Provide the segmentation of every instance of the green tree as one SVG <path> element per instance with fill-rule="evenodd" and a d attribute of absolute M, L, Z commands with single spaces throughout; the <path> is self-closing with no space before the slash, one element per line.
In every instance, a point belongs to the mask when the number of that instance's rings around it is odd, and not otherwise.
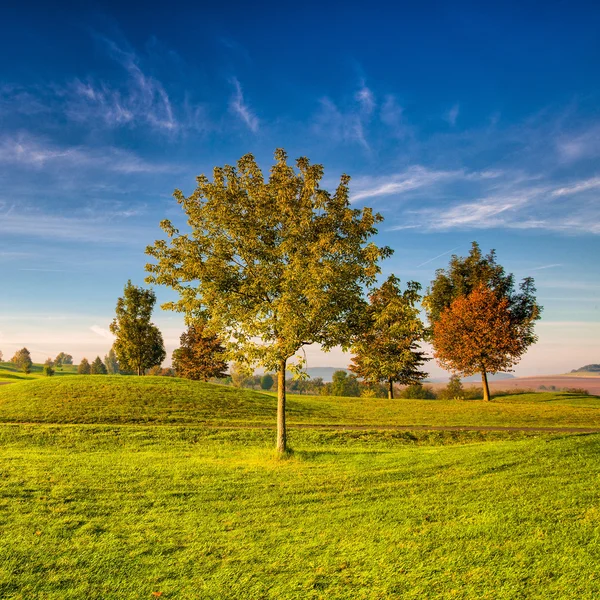
<path fill-rule="evenodd" d="M 53 376 L 55 373 L 54 366 L 54 362 L 51 358 L 47 358 L 43 366 L 43 375 L 46 376 Z"/>
<path fill-rule="evenodd" d="M 116 354 L 112 346 L 108 353 L 104 358 L 104 363 L 107 370 L 107 374 L 116 375 L 120 373 L 120 369 Z"/>
<path fill-rule="evenodd" d="M 25 347 L 16 352 L 11 361 L 18 369 L 22 370 L 26 374 L 30 374 L 31 370 L 33 364 L 31 358 L 29 350 Z"/>
<path fill-rule="evenodd" d="M 93 375 L 106 375 L 108 370 L 98 355 L 91 364 L 90 369 L 90 373 Z"/>
<path fill-rule="evenodd" d="M 446 387 L 439 392 L 439 398 L 452 400 L 453 399 L 464 399 L 465 394 L 461 380 L 459 376 L 453 373 Z"/>
<path fill-rule="evenodd" d="M 202 380 L 207 381 L 211 378 L 221 378 L 226 376 L 228 366 L 224 358 L 225 349 L 218 336 L 206 331 L 205 325 L 202 320 L 190 325 L 180 337 L 181 346 L 174 351 L 172 361 L 174 369 L 178 376 L 194 380 Z"/>
<path fill-rule="evenodd" d="M 63 352 L 60 352 L 57 356 L 54 361 L 54 365 L 58 368 L 62 367 L 64 365 L 72 365 L 73 363 L 73 357 L 70 355 Z"/>
<path fill-rule="evenodd" d="M 232 385 L 236 387 L 244 387 L 252 376 L 253 372 L 251 368 L 247 364 L 240 362 L 234 361 L 229 368 L 229 376 L 231 377 Z"/>
<path fill-rule="evenodd" d="M 356 376 L 341 370 L 333 372 L 332 380 L 328 395 L 337 396 L 356 397 L 360 396 L 360 390 L 358 380 Z"/>
<path fill-rule="evenodd" d="M 399 279 L 392 274 L 380 287 L 369 294 L 369 303 L 364 312 L 362 329 L 352 345 L 353 358 L 349 369 L 369 384 L 377 384 L 383 381 L 387 382 L 389 399 L 394 397 L 394 382 L 406 385 L 418 383 L 427 377 L 427 373 L 421 371 L 421 367 L 429 358 L 420 350 L 419 343 L 424 338 L 424 327 L 419 315 L 417 304 L 421 298 L 419 284 L 415 282 L 408 282 L 406 291 L 402 292 Z"/>
<path fill-rule="evenodd" d="M 242 157 L 236 165 L 214 168 L 212 183 L 205 175 L 198 177 L 196 190 L 187 198 L 179 189 L 174 194 L 186 214 L 191 233 L 182 234 L 167 219 L 160 224 L 170 240 L 160 240 L 146 250 L 157 262 L 147 265 L 148 282 L 170 286 L 179 293 L 180 299 L 162 307 L 183 312 L 189 322 L 203 316 L 215 333 L 223 332 L 229 359 L 243 361 L 276 372 L 278 380 L 277 450 L 286 451 L 285 402 L 285 374 L 288 363 L 303 346 L 318 342 L 326 350 L 338 345 L 347 348 L 364 304 L 363 288 L 373 284 L 379 271 L 377 261 L 392 251 L 366 242 L 376 232 L 375 224 L 383 219 L 369 209 L 351 209 L 349 201 L 349 177 L 344 175 L 335 193 L 331 194 L 319 186 L 324 173 L 322 165 L 311 165 L 306 157 L 296 160 L 298 172 L 288 164 L 285 151 L 276 150 L 276 162 L 267 181 L 251 154 Z"/>
<path fill-rule="evenodd" d="M 91 367 L 89 362 L 84 356 L 80 362 L 77 372 L 79 374 L 87 375 L 91 374 Z"/>
<path fill-rule="evenodd" d="M 4 361 L 3 360 L 3 355 L 1 350 L 0 352 L 0 362 Z"/>
<path fill-rule="evenodd" d="M 150 320 L 156 297 L 152 290 L 148 290 L 135 286 L 129 280 L 124 290 L 124 296 L 118 299 L 116 309 L 116 317 L 110 325 L 110 330 L 116 337 L 113 347 L 121 369 L 132 370 L 139 375 L 143 375 L 145 370 L 162 363 L 166 356 L 162 335 L 158 329 Z"/>
<path fill-rule="evenodd" d="M 260 386 L 262 390 L 269 390 L 273 387 L 274 381 L 274 380 L 271 374 L 267 373 L 261 377 L 260 382 Z"/>
<path fill-rule="evenodd" d="M 483 255 L 477 242 L 473 242 L 469 255 L 465 258 L 452 255 L 447 269 L 439 269 L 426 294 L 423 301 L 431 327 L 431 339 L 438 361 L 443 360 L 442 356 L 460 359 L 460 367 L 457 362 L 446 361 L 445 365 L 467 375 L 477 372 L 481 373 L 484 398 L 489 400 L 489 387 L 486 373 L 508 370 L 537 338 L 534 332 L 535 321 L 541 318 L 542 307 L 536 301 L 534 279 L 530 277 L 524 278 L 516 290 L 513 274 L 507 274 L 502 266 L 497 263 L 495 250 Z M 452 352 L 451 332 L 460 336 L 461 328 L 457 321 L 468 317 L 468 313 L 476 307 L 479 313 L 477 323 L 472 319 L 473 339 L 486 331 L 485 340 L 488 352 L 495 354 L 493 360 L 476 351 L 476 345 L 469 346 L 470 365 L 466 361 L 466 356 L 460 357 Z M 466 298 L 479 299 L 486 289 L 493 292 L 506 315 L 506 319 L 502 319 L 503 336 L 496 336 L 498 343 L 494 351 L 494 336 L 489 323 L 485 323 L 484 315 L 487 307 L 479 303 L 464 303 Z M 445 315 L 444 326 L 438 326 L 436 339 L 436 326 L 454 302 L 461 299 L 460 310 L 456 306 L 452 317 Z M 498 319 L 499 304 L 496 311 L 486 311 L 490 319 Z M 466 349 L 469 340 L 463 336 L 461 341 Z M 441 352 L 440 344 L 443 340 L 445 352 Z M 481 333 L 475 331 L 481 325 Z M 476 296 L 470 296 L 478 290 Z M 511 355 L 515 360 L 509 359 Z"/>
<path fill-rule="evenodd" d="M 430 386 L 423 386 L 421 382 L 416 384 L 412 384 L 406 387 L 400 394 L 402 398 L 411 399 L 436 399 L 436 394 Z"/>

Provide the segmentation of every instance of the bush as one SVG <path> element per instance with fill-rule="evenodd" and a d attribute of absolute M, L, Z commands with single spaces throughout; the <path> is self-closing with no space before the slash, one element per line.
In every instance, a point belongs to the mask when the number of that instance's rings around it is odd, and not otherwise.
<path fill-rule="evenodd" d="M 50 365 L 47 365 L 47 364 L 43 366 L 43 375 L 49 377 L 54 375 L 56 373 L 55 372 L 54 368 Z"/>
<path fill-rule="evenodd" d="M 454 400 L 463 400 L 465 397 L 465 391 L 463 388 L 462 383 L 458 375 L 452 375 L 447 386 L 440 391 L 438 395 L 439 399 Z"/>
<path fill-rule="evenodd" d="M 589 391 L 587 389 L 581 388 L 565 388 L 564 391 L 570 394 L 585 395 L 589 395 Z"/>
<path fill-rule="evenodd" d="M 429 386 L 424 386 L 421 384 L 414 384 L 409 386 L 408 386 L 400 393 L 399 397 L 407 399 L 436 399 L 437 397 L 433 389 Z"/>

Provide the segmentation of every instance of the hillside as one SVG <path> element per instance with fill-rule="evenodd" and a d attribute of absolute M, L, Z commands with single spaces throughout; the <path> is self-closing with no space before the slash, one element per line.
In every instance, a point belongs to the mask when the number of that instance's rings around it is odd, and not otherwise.
<path fill-rule="evenodd" d="M 30 374 L 25 374 L 13 364 L 9 362 L 0 362 L 0 382 L 9 381 L 20 381 L 37 379 L 43 377 L 43 364 L 33 363 Z M 55 376 L 74 375 L 77 373 L 77 365 L 66 365 L 55 370 Z"/>
<path fill-rule="evenodd" d="M 0 422 L 17 422 L 105 424 L 170 424 L 234 426 L 253 425 L 275 426 L 276 400 L 273 395 L 219 385 L 165 377 L 74 376 L 61 378 L 47 378 L 0 386 Z M 582 395 L 548 392 L 501 397 L 490 403 L 481 401 L 399 400 L 305 396 L 289 396 L 287 406 L 289 424 L 345 426 L 458 427 L 600 427 L 600 398 Z"/>
<path fill-rule="evenodd" d="M 600 375 L 600 364 L 589 364 L 578 369 L 574 369 L 570 372 L 573 374 L 578 373 L 591 373 L 595 374 Z"/>

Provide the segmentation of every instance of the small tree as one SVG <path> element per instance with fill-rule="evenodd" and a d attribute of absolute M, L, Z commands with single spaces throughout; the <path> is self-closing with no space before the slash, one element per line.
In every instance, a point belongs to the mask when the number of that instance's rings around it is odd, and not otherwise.
<path fill-rule="evenodd" d="M 60 368 L 64 365 L 72 365 L 73 363 L 73 357 L 70 355 L 63 352 L 60 352 L 57 356 L 54 361 L 54 365 L 58 368 Z"/>
<path fill-rule="evenodd" d="M 25 347 L 16 352 L 11 361 L 18 369 L 22 370 L 26 374 L 30 374 L 31 370 L 33 364 L 31 358 L 29 350 Z"/>
<path fill-rule="evenodd" d="M 92 363 L 90 369 L 90 373 L 94 375 L 107 375 L 107 369 L 99 356 L 97 356 Z"/>
<path fill-rule="evenodd" d="M 418 383 L 427 377 L 427 373 L 420 370 L 421 366 L 429 359 L 418 345 L 424 335 L 424 327 L 419 315 L 419 310 L 416 306 L 420 299 L 420 285 L 415 282 L 408 282 L 406 291 L 402 294 L 399 279 L 392 274 L 379 288 L 370 293 L 369 298 L 370 302 L 364 313 L 362 330 L 353 343 L 352 349 L 354 356 L 349 368 L 366 382 L 375 385 L 382 381 L 387 382 L 388 388 L 388 397 L 392 400 L 394 382 L 407 385 Z"/>
<path fill-rule="evenodd" d="M 465 297 L 460 297 L 453 301 L 449 308 L 443 311 L 433 328 L 434 355 L 442 367 L 459 372 L 466 376 L 481 372 L 482 378 L 484 400 L 489 401 L 490 395 L 487 374 L 510 370 L 518 362 L 532 340 L 527 323 L 521 325 L 512 318 L 508 298 L 499 298 L 494 291 L 481 284 L 475 290 Z"/>
<path fill-rule="evenodd" d="M 339 396 L 356 397 L 360 396 L 360 390 L 358 380 L 356 376 L 341 370 L 333 372 L 330 390 L 330 395 L 335 396 Z"/>
<path fill-rule="evenodd" d="M 110 331 L 117 337 L 113 346 L 121 369 L 133 370 L 139 375 L 143 375 L 145 370 L 162 363 L 166 356 L 162 335 L 158 329 L 150 320 L 156 297 L 152 290 L 148 290 L 135 286 L 129 280 L 124 289 L 124 296 L 118 299 L 116 309 L 116 317 L 110 325 Z"/>
<path fill-rule="evenodd" d="M 278 372 L 277 428 L 277 450 L 286 451 L 285 402 L 285 374 L 288 363 L 303 346 L 318 343 L 326 350 L 338 345 L 347 347 L 364 304 L 363 289 L 375 282 L 378 260 L 392 252 L 366 241 L 377 232 L 374 225 L 383 218 L 365 207 L 362 211 L 350 207 L 348 177 L 344 175 L 335 193 L 331 194 L 320 187 L 324 168 L 300 157 L 296 162 L 298 173 L 287 162 L 286 153 L 280 149 L 275 152 L 276 163 L 267 182 L 252 155 L 242 156 L 237 165 L 214 169 L 212 183 L 203 175 L 197 178 L 197 189 L 188 197 L 176 189 L 175 196 L 186 214 L 191 231 L 182 235 L 167 219 L 160 224 L 169 239 L 156 241 L 147 251 L 157 262 L 147 265 L 148 282 L 167 285 L 179 293 L 179 300 L 162 306 L 185 313 L 187 319 L 207 318 L 210 329 L 216 333 L 223 332 L 229 358 Z"/>
<path fill-rule="evenodd" d="M 400 394 L 402 398 L 411 399 L 436 399 L 436 395 L 433 389 L 429 386 L 425 386 L 420 383 L 407 386 Z"/>
<path fill-rule="evenodd" d="M 252 369 L 243 363 L 237 362 L 233 362 L 229 368 L 229 376 L 231 377 L 232 385 L 236 387 L 244 387 L 245 384 L 252 375 L 253 374 Z"/>
<path fill-rule="evenodd" d="M 0 362 L 4 361 L 3 360 L 3 355 L 1 350 L 0 352 Z"/>
<path fill-rule="evenodd" d="M 273 377 L 268 372 L 261 377 L 260 384 L 260 386 L 262 390 L 269 390 L 273 387 L 274 381 Z"/>
<path fill-rule="evenodd" d="M 183 332 L 180 338 L 181 346 L 173 352 L 173 367 L 178 376 L 194 380 L 202 380 L 207 381 L 211 378 L 221 378 L 226 376 L 228 366 L 224 358 L 225 349 L 218 336 L 207 331 L 204 323 L 200 321 L 189 326 L 187 331 Z"/>
<path fill-rule="evenodd" d="M 454 373 L 451 377 L 447 385 L 444 389 L 440 391 L 439 396 L 442 399 L 464 399 L 464 391 L 460 377 Z"/>
<path fill-rule="evenodd" d="M 43 366 L 43 375 L 46 376 L 53 376 L 55 373 L 54 367 L 54 363 L 51 358 L 47 358 Z"/>
<path fill-rule="evenodd" d="M 114 375 L 119 374 L 120 370 L 117 358 L 113 347 L 112 346 L 108 353 L 104 358 L 104 363 L 107 370 L 107 374 Z"/>
<path fill-rule="evenodd" d="M 79 374 L 87 375 L 91 374 L 91 368 L 90 364 L 86 358 L 82 358 L 82 359 L 78 367 L 77 372 Z"/>

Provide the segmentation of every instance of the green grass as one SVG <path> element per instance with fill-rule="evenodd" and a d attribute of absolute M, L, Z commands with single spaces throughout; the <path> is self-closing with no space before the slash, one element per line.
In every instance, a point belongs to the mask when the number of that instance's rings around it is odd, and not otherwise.
<path fill-rule="evenodd" d="M 271 430 L 214 430 L 200 427 L 1 425 L 0 434 L 1 475 L 0 480 L 0 597 L 7 600 L 140 599 L 162 591 L 162 598 L 193 599 L 290 599 L 475 598 L 479 599 L 550 598 L 592 599 L 600 596 L 600 484 L 599 477 L 600 435 L 541 436 L 473 442 L 473 434 L 461 434 L 451 444 L 439 445 L 446 432 L 421 439 L 385 432 L 292 432 L 291 443 L 298 450 L 286 461 L 273 457 Z"/>
<path fill-rule="evenodd" d="M 600 434 L 555 434 L 521 431 L 488 431 L 374 430 L 378 426 L 396 425 L 537 427 L 600 427 L 600 398 L 552 392 L 504 396 L 488 404 L 481 401 L 395 400 L 290 396 L 288 402 L 292 453 L 283 460 L 274 455 L 275 398 L 270 394 L 163 377 L 74 376 L 35 379 L 0 386 L 0 592 L 2 600 L 189 599 L 316 599 L 459 598 L 463 599 L 600 598 Z M 293 424 L 345 426 L 349 429 L 293 429 Z"/>
<path fill-rule="evenodd" d="M 44 377 L 42 364 L 32 364 L 31 373 L 26 374 L 9 362 L 0 362 L 0 382 L 6 381 L 8 382 L 32 380 Z M 72 375 L 77 373 L 77 366 L 73 365 L 66 365 L 55 370 L 55 376 Z"/>
<path fill-rule="evenodd" d="M 276 401 L 273 395 L 217 385 L 163 377 L 73 376 L 61 378 L 46 378 L 0 386 L 0 422 L 93 423 L 130 423 L 239 425 L 250 424 L 272 425 L 275 421 Z M 492 427 L 600 427 L 600 397 L 551 392 L 500 397 L 489 403 L 480 401 L 403 400 L 322 397 L 316 396 L 288 396 L 287 416 L 290 424 L 353 426 L 469 426 Z"/>

